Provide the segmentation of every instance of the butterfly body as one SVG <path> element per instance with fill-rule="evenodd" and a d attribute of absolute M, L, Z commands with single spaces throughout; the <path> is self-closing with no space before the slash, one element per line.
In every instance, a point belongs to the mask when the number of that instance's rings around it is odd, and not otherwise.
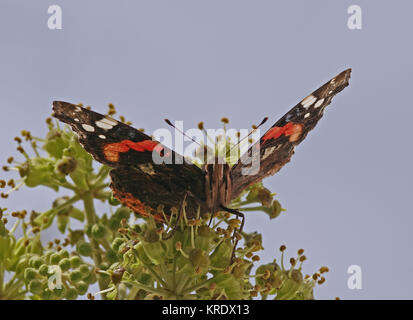
<path fill-rule="evenodd" d="M 335 95 L 347 86 L 351 70 L 347 69 L 338 75 L 301 101 L 271 127 L 239 160 L 232 168 L 226 163 L 215 163 L 207 164 L 200 168 L 172 150 L 153 140 L 142 132 L 112 118 L 66 102 L 58 101 L 53 102 L 54 116 L 71 126 L 79 137 L 79 141 L 96 160 L 113 168 L 110 173 L 112 181 L 111 186 L 114 196 L 122 203 L 141 215 L 152 216 L 159 221 L 164 221 L 164 216 L 158 209 L 161 204 L 165 214 L 170 216 L 172 208 L 179 208 L 184 198 L 186 199 L 186 213 L 189 218 L 225 210 L 235 213 L 233 209 L 227 208 L 234 199 L 238 197 L 245 188 L 260 181 L 265 177 L 276 173 L 289 161 L 294 151 L 295 146 L 305 139 L 309 131 L 313 129 L 323 115 L 324 109 Z M 164 161 L 159 163 L 153 159 L 160 156 Z"/>

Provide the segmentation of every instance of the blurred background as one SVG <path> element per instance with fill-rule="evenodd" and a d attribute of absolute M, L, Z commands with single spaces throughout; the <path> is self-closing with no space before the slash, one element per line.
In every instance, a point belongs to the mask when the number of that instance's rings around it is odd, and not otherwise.
<path fill-rule="evenodd" d="M 195 1 L 185 0 L 123 1 L 1 0 L 0 5 L 0 162 L 5 163 L 8 156 L 16 153 L 13 138 L 22 129 L 30 130 L 34 136 L 42 136 L 46 133 L 45 118 L 50 115 L 53 99 L 91 105 L 97 112 L 106 112 L 108 102 L 114 103 L 119 113 L 147 132 L 167 127 L 162 119 L 183 120 L 185 130 L 196 126 L 199 121 L 204 121 L 206 128 L 219 128 L 221 116 L 229 117 L 229 128 L 248 128 L 266 116 L 270 117 L 263 131 L 304 97 L 346 68 L 353 68 L 350 86 L 336 97 L 318 126 L 296 150 L 295 156 L 277 175 L 266 179 L 263 185 L 278 193 L 278 199 L 287 210 L 274 220 L 261 213 L 247 212 L 246 231 L 257 230 L 263 234 L 265 250 L 259 255 L 264 262 L 279 256 L 278 247 L 287 244 L 287 256 L 294 255 L 299 248 L 304 248 L 308 259 L 304 265 L 304 272 L 312 273 L 324 264 L 330 268 L 326 283 L 315 289 L 317 299 L 411 299 L 413 260 L 410 256 L 412 237 L 411 228 L 413 220 L 411 207 L 412 163 L 411 122 L 413 111 L 411 99 L 412 49 L 411 36 L 413 3 L 405 1 L 337 1 L 319 0 L 307 1 L 223 0 Z M 53 191 L 39 188 L 23 189 L 6 200 L 0 198 L 0 207 L 42 210 L 50 208 Z M 59 5 L 62 10 L 62 30 L 48 29 L 49 5 Z M 362 271 L 362 288 L 351 290 L 347 284 L 350 265 L 359 265 Z M 348 7 L 358 4 L 362 11 L 362 29 L 350 29 Z"/>

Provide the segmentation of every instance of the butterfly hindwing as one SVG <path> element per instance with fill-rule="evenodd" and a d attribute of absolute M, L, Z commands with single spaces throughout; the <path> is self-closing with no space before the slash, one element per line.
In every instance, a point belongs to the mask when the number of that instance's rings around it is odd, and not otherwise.
<path fill-rule="evenodd" d="M 231 171 L 232 182 L 231 199 L 237 198 L 245 188 L 260 181 L 267 176 L 272 175 L 279 171 L 290 159 L 294 153 L 295 146 L 299 144 L 316 125 L 323 115 L 325 107 L 330 104 L 333 97 L 347 86 L 350 77 L 351 69 L 347 69 L 335 77 L 305 98 L 289 111 L 270 128 L 240 159 L 233 167 Z"/>

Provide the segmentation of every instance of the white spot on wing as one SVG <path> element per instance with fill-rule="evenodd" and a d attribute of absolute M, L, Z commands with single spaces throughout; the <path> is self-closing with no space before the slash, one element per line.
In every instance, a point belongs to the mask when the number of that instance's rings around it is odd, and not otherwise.
<path fill-rule="evenodd" d="M 309 107 L 317 100 L 316 96 L 315 98 L 312 94 L 310 95 L 304 99 L 303 100 L 301 103 L 303 107 L 307 109 Z"/>
<path fill-rule="evenodd" d="M 323 103 L 324 102 L 324 98 L 323 98 L 319 100 L 318 100 L 314 106 L 314 108 L 316 108 L 320 107 Z"/>
<path fill-rule="evenodd" d="M 106 136 L 102 135 L 97 136 L 102 139 L 106 139 Z"/>
<path fill-rule="evenodd" d="M 108 130 L 113 128 L 113 126 L 112 125 L 105 122 L 101 122 L 103 121 L 101 120 L 96 122 L 96 126 L 97 126 L 105 130 Z"/>
<path fill-rule="evenodd" d="M 79 122 L 80 120 L 78 118 L 74 118 L 74 121 Z"/>
<path fill-rule="evenodd" d="M 310 115 L 310 113 L 306 113 L 304 116 L 304 118 L 308 118 Z"/>
<path fill-rule="evenodd" d="M 118 122 L 116 120 L 112 119 L 110 119 L 105 117 L 99 120 L 99 121 L 107 124 L 113 126 L 117 125 Z"/>
<path fill-rule="evenodd" d="M 266 149 L 262 158 L 262 160 L 264 160 L 273 153 L 273 151 L 277 148 L 275 147 L 271 147 L 267 149 Z"/>
<path fill-rule="evenodd" d="M 95 130 L 95 128 L 94 127 L 87 124 L 82 124 L 83 129 L 89 132 L 94 132 Z"/>

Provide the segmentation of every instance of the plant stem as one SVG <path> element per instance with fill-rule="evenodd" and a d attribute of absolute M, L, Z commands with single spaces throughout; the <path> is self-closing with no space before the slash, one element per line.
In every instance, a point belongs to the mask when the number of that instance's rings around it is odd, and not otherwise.
<path fill-rule="evenodd" d="M 210 278 L 210 279 L 204 281 L 193 286 L 189 288 L 184 288 L 183 293 L 185 295 L 190 293 L 203 287 L 204 287 L 212 282 L 213 282 L 214 278 Z"/>
<path fill-rule="evenodd" d="M 59 211 L 71 205 L 81 199 L 82 198 L 78 195 L 76 195 L 74 196 L 62 204 L 43 213 L 37 217 L 35 218 L 35 222 L 41 224 L 42 224 L 44 218 L 46 217 L 51 218 L 49 217 L 55 214 Z"/>
<path fill-rule="evenodd" d="M 0 261 L 0 295 L 2 295 L 4 288 L 5 290 L 4 281 L 4 270 L 5 272 L 3 262 Z"/>
<path fill-rule="evenodd" d="M 88 225 L 92 225 L 96 223 L 96 214 L 94 206 L 94 201 L 93 196 L 91 192 L 86 192 L 82 197 L 82 201 L 83 199 L 87 223 Z M 96 240 L 90 237 L 90 242 L 93 249 L 92 256 L 95 265 L 97 268 L 101 264 L 102 260 L 101 256 L 99 252 L 100 250 L 99 245 Z M 101 291 L 106 289 L 106 281 L 102 277 L 98 276 L 98 281 L 99 287 Z M 103 299 L 105 299 L 105 295 L 101 295 Z"/>
<path fill-rule="evenodd" d="M 137 281 L 136 280 L 134 281 L 125 281 L 124 283 L 130 284 L 133 285 L 133 286 L 151 293 L 157 294 L 164 297 L 169 297 L 170 294 L 171 293 L 165 290 L 149 287 L 141 284 Z"/>

